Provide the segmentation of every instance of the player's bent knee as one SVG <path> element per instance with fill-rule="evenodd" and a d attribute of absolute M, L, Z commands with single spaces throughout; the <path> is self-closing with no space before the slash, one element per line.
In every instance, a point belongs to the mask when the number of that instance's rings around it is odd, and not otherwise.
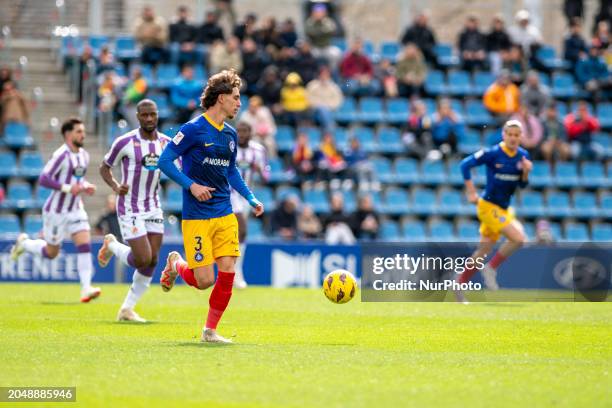
<path fill-rule="evenodd" d="M 137 269 L 140 268 L 144 268 L 150 266 L 151 262 L 151 258 L 146 256 L 138 255 L 134 254 L 134 261 L 135 265 L 134 265 Z"/>
<path fill-rule="evenodd" d="M 214 277 L 201 277 L 196 275 L 196 280 L 198 287 L 198 289 L 203 290 L 204 290 L 214 285 L 215 282 Z"/>

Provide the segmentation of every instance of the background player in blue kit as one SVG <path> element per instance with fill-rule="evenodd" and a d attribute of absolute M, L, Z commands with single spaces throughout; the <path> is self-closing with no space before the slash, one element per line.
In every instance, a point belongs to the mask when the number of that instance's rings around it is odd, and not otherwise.
<path fill-rule="evenodd" d="M 230 202 L 230 186 L 244 197 L 255 210 L 255 215 L 260 216 L 264 211 L 263 206 L 248 188 L 236 167 L 237 143 L 237 131 L 223 121 L 234 118 L 240 108 L 240 78 L 234 70 L 224 70 L 210 78 L 201 98 L 201 107 L 205 110 L 204 114 L 184 124 L 160 157 L 159 168 L 183 188 L 182 226 L 186 263 L 177 252 L 170 252 L 160 282 L 164 291 L 171 290 L 178 274 L 191 286 L 202 290 L 214 285 L 209 301 L 209 310 L 206 325 L 202 334 L 202 342 L 232 342 L 216 333 L 217 325 L 231 298 L 236 258 L 240 256 L 237 221 Z M 173 161 L 182 156 L 182 172 L 177 169 Z M 218 267 L 218 275 L 215 283 L 214 266 L 215 261 Z"/>
<path fill-rule="evenodd" d="M 484 280 L 488 288 L 495 290 L 499 288 L 496 279 L 496 269 L 507 258 L 524 244 L 526 238 L 522 225 L 515 218 L 513 209 L 509 206 L 511 198 L 517 187 L 525 187 L 528 182 L 528 175 L 532 168 L 532 163 L 526 150 L 520 147 L 522 128 L 521 123 L 513 119 L 504 124 L 503 131 L 503 141 L 492 148 L 481 150 L 465 158 L 461 163 L 461 168 L 465 182 L 466 192 L 468 201 L 477 204 L 477 216 L 481 223 L 480 229 L 481 239 L 479 246 L 472 256 L 473 258 L 484 257 L 490 253 L 501 235 L 505 236 L 507 240 L 485 266 L 482 271 Z M 471 168 L 485 164 L 487 169 L 485 192 L 479 198 L 470 174 Z M 475 272 L 476 268 L 469 268 L 457 279 L 462 283 L 468 282 Z M 462 293 L 458 293 L 458 300 L 464 301 Z"/>

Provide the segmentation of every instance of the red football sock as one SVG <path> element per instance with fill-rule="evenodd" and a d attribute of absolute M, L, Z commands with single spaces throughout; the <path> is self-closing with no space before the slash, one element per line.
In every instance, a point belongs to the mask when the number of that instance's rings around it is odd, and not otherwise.
<path fill-rule="evenodd" d="M 178 273 L 187 284 L 196 288 L 198 288 L 198 285 L 194 275 L 194 271 L 187 266 L 189 265 L 185 262 L 177 261 L 175 264 L 175 268 Z"/>
<path fill-rule="evenodd" d="M 209 310 L 206 323 L 206 328 L 216 329 L 219 321 L 221 318 L 229 302 L 232 295 L 232 290 L 235 273 L 231 273 L 219 271 L 215 284 L 209 299 Z"/>
<path fill-rule="evenodd" d="M 489 262 L 489 264 L 493 269 L 497 269 L 501 263 L 503 263 L 507 258 L 502 255 L 498 252 L 497 252 Z"/>
<path fill-rule="evenodd" d="M 466 268 L 464 272 L 458 277 L 457 281 L 460 283 L 465 283 L 469 282 L 473 275 L 477 272 L 477 268 Z"/>

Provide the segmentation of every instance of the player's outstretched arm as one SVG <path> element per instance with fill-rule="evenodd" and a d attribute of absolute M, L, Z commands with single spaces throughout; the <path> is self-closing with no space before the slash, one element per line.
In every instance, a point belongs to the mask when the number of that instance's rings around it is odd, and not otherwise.
<path fill-rule="evenodd" d="M 244 197 L 249 203 L 254 210 L 256 216 L 258 217 L 264 213 L 264 207 L 262 203 L 258 200 L 248 187 L 244 181 L 244 180 L 235 166 L 236 165 L 230 165 L 228 172 L 228 181 L 231 187 Z"/>

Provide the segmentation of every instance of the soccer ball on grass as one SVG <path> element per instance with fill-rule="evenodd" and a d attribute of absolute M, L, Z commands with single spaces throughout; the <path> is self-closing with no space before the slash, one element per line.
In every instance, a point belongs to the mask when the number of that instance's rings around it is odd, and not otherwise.
<path fill-rule="evenodd" d="M 341 304 L 346 303 L 354 297 L 357 290 L 357 283 L 355 277 L 349 272 L 345 270 L 339 269 L 331 272 L 323 279 L 323 288 L 325 296 L 332 302 Z"/>

